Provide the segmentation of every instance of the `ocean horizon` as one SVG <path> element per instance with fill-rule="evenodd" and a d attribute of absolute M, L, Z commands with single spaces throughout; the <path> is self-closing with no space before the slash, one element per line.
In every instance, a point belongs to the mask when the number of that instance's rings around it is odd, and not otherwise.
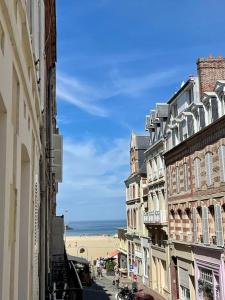
<path fill-rule="evenodd" d="M 71 228 L 65 231 L 65 235 L 68 236 L 78 236 L 85 235 L 89 236 L 98 235 L 113 235 L 117 234 L 117 228 L 126 227 L 126 221 L 125 219 L 123 220 L 98 220 L 84 221 L 86 220 L 80 221 L 71 221 L 65 224 Z"/>

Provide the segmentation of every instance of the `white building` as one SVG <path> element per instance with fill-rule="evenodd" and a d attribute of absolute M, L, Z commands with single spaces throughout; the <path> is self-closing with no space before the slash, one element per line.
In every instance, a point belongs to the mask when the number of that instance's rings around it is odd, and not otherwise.
<path fill-rule="evenodd" d="M 1 0 L 0 5 L 0 141 L 0 233 L 0 299 L 9 300 L 24 300 L 39 299 L 39 286 L 40 280 L 39 275 L 40 239 L 39 235 L 40 227 L 40 204 L 41 198 L 40 183 L 43 173 L 40 175 L 40 163 L 42 156 L 41 132 L 43 112 L 45 108 L 45 102 L 46 86 L 45 82 L 46 66 L 45 44 L 46 40 L 45 27 L 45 0 L 34 1 L 30 0 Z M 47 278 L 44 278 L 44 284 L 40 298 L 44 300 Z M 42 241 L 50 237 L 42 236 Z M 45 270 L 49 270 L 48 264 Z M 43 251 L 42 256 L 47 254 Z"/>

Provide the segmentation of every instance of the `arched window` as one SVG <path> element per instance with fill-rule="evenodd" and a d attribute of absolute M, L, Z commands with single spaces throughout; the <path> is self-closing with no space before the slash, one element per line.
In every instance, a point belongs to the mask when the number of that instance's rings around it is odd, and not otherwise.
<path fill-rule="evenodd" d="M 218 150 L 219 159 L 220 171 L 220 178 L 221 182 L 225 182 L 225 145 L 221 145 Z"/>
<path fill-rule="evenodd" d="M 199 159 L 198 157 L 194 159 L 194 167 L 195 181 L 195 185 L 196 189 L 200 189 L 201 187 L 201 162 L 200 157 Z"/>
<path fill-rule="evenodd" d="M 205 156 L 205 163 L 206 177 L 206 181 L 208 186 L 212 186 L 213 184 L 213 154 L 211 152 L 207 152 Z"/>

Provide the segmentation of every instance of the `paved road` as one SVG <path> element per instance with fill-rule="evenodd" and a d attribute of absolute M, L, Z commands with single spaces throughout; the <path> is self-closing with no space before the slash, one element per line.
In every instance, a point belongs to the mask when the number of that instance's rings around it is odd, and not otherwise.
<path fill-rule="evenodd" d="M 117 292 L 116 288 L 112 285 L 113 277 L 114 276 L 110 276 L 102 275 L 104 276 L 100 279 L 96 279 L 94 284 L 90 287 L 84 289 L 83 298 L 83 300 L 115 300 L 115 295 Z"/>

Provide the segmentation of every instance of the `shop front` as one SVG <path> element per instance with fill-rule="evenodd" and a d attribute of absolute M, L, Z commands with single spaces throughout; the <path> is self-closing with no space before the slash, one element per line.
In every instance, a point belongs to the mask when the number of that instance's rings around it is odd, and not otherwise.
<path fill-rule="evenodd" d="M 225 285 L 224 259 L 224 255 L 222 249 L 212 248 L 195 247 L 194 252 L 195 274 L 196 298 L 198 300 L 218 300 L 225 299 L 224 287 Z"/>

